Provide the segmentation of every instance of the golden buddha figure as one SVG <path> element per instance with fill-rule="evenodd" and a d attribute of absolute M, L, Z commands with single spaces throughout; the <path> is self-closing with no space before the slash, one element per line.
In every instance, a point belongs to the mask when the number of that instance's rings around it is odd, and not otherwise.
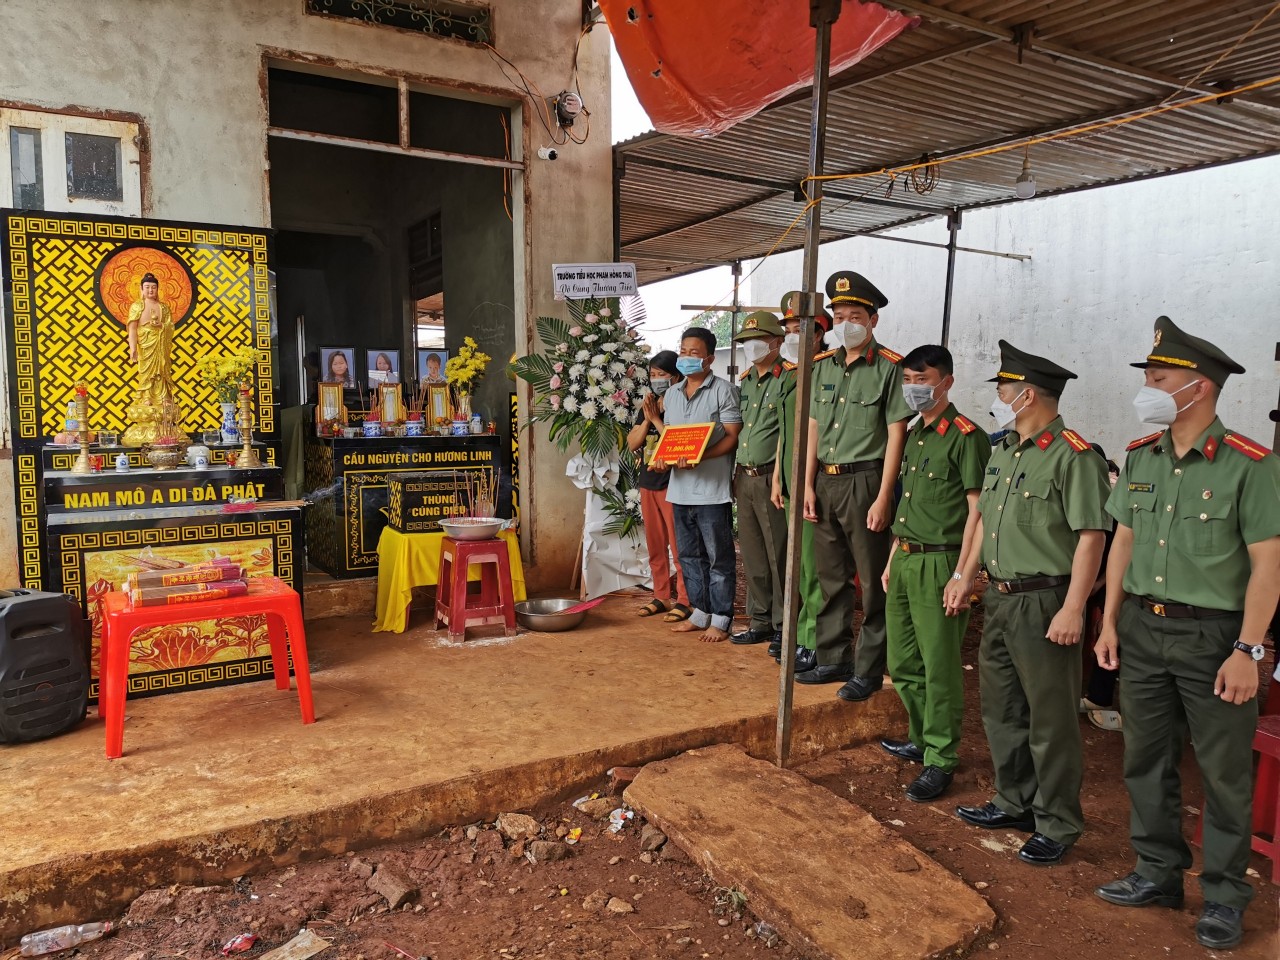
<path fill-rule="evenodd" d="M 121 439 L 125 445 L 136 447 L 155 442 L 163 437 L 171 438 L 171 442 L 186 445 L 188 438 L 180 428 L 181 414 L 175 402 L 176 393 L 172 379 L 171 350 L 174 326 L 171 308 L 159 299 L 159 282 L 153 274 L 147 273 L 140 282 L 140 298 L 132 304 L 127 322 L 129 359 L 137 365 L 137 382 L 132 402 L 125 413 L 131 422 Z"/>

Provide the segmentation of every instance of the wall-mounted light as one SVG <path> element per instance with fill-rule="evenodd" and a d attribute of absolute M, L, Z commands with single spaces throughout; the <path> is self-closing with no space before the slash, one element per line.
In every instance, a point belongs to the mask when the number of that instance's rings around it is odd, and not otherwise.
<path fill-rule="evenodd" d="M 1035 179 L 1030 167 L 1029 147 L 1025 150 L 1021 173 L 1015 180 L 1015 194 L 1018 199 L 1030 199 L 1036 195 L 1037 187 Z"/>

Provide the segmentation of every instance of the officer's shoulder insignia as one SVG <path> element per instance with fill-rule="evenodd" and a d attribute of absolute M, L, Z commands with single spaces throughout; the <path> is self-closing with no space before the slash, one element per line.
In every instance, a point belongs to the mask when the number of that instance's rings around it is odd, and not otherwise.
<path fill-rule="evenodd" d="M 939 421 L 936 431 L 940 436 L 944 436 L 952 424 L 944 417 Z"/>
<path fill-rule="evenodd" d="M 1090 449 L 1090 444 L 1071 429 L 1064 429 L 1060 432 L 1062 437 L 1076 452 L 1082 452 Z"/>
<path fill-rule="evenodd" d="M 878 348 L 879 355 L 895 364 L 900 363 L 904 356 L 882 346 Z"/>
<path fill-rule="evenodd" d="M 740 375 L 739 380 L 744 381 L 749 377 L 752 371 L 748 369 Z"/>
<path fill-rule="evenodd" d="M 835 348 L 834 349 L 817 354 L 814 358 L 815 362 L 834 356 L 837 351 Z"/>
<path fill-rule="evenodd" d="M 1147 445 L 1153 442 L 1162 436 L 1165 431 L 1161 430 L 1143 437 L 1131 441 L 1126 447 L 1126 451 L 1131 451 Z"/>
<path fill-rule="evenodd" d="M 784 371 L 793 371 L 798 369 L 798 364 L 788 361 L 783 361 L 781 365 Z"/>
<path fill-rule="evenodd" d="M 1040 449 L 1045 450 L 1052 443 L 1055 438 L 1055 434 L 1051 431 L 1047 430 L 1037 438 L 1035 442 Z"/>
<path fill-rule="evenodd" d="M 1228 433 L 1223 435 L 1223 443 L 1256 461 L 1261 460 L 1271 452 L 1269 449 L 1242 435 L 1232 433 Z"/>
<path fill-rule="evenodd" d="M 961 433 L 966 435 L 974 432 L 978 427 L 962 415 L 957 414 L 953 421 L 956 427 Z"/>

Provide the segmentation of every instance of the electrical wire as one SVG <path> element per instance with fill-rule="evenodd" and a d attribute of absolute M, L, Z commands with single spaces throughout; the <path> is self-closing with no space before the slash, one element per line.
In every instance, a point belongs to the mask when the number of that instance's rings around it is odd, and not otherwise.
<path fill-rule="evenodd" d="M 513 217 L 510 205 L 510 169 L 505 167 L 502 169 L 503 187 L 503 205 L 509 221 L 513 222 Z M 504 139 L 504 155 L 507 160 L 511 160 L 510 132 L 505 112 L 499 112 L 499 119 L 502 127 Z"/>

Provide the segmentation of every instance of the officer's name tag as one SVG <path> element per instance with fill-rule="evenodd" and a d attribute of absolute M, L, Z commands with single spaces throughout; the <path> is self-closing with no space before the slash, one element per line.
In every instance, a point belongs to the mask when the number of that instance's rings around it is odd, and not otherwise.
<path fill-rule="evenodd" d="M 1132 482 L 1127 484 L 1129 492 L 1154 493 L 1154 483 Z"/>
<path fill-rule="evenodd" d="M 822 386 L 824 391 L 827 392 L 834 391 L 836 384 L 823 384 Z"/>
<path fill-rule="evenodd" d="M 987 470 L 987 475 L 998 475 L 1001 469 L 997 466 L 989 466 Z"/>

